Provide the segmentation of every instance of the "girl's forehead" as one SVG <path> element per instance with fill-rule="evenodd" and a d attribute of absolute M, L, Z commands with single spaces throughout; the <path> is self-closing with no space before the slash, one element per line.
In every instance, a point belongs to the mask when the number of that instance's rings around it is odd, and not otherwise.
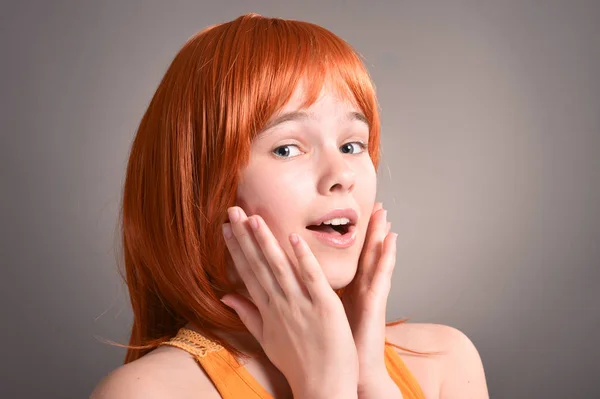
<path fill-rule="evenodd" d="M 321 110 L 334 108 L 347 111 L 361 112 L 349 90 L 345 93 L 338 89 L 336 89 L 331 85 L 323 85 L 319 93 L 312 103 L 309 100 L 309 94 L 305 85 L 301 83 L 295 89 L 291 97 L 279 110 L 272 115 L 272 119 L 289 112 L 305 112 L 314 114 Z"/>
<path fill-rule="evenodd" d="M 259 135 L 283 122 L 292 121 L 301 122 L 333 120 L 344 122 L 348 120 L 356 120 L 364 122 L 367 127 L 370 125 L 363 110 L 358 106 L 357 101 L 352 92 L 346 84 L 330 77 L 320 84 L 303 76 L 298 82 L 286 102 L 274 112 L 270 116 L 260 129 Z"/>
<path fill-rule="evenodd" d="M 270 119 L 264 128 L 263 132 L 273 128 L 280 124 L 287 122 L 300 122 L 321 121 L 325 118 L 335 119 L 335 122 L 347 123 L 357 121 L 365 124 L 363 125 L 368 129 L 369 125 L 368 120 L 362 112 L 353 111 L 345 112 L 325 113 L 312 110 L 300 110 L 298 111 L 293 111 L 281 113 L 276 117 Z"/>

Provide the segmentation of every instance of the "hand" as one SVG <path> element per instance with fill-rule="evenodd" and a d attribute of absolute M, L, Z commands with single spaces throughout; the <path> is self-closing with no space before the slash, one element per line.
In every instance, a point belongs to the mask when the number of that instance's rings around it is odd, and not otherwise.
<path fill-rule="evenodd" d="M 230 223 L 224 224 L 223 229 L 227 247 L 233 259 L 236 268 L 247 289 L 252 301 L 238 294 L 226 294 L 222 300 L 235 310 L 244 324 L 259 343 L 270 360 L 286 377 L 295 397 L 331 397 L 344 390 L 356 397 L 358 374 L 358 359 L 351 331 L 341 301 L 332 289 L 315 257 L 304 240 L 298 235 L 292 234 L 290 238 L 297 266 L 292 263 L 261 217 L 253 214 L 249 219 L 240 207 L 228 208 Z"/>
<path fill-rule="evenodd" d="M 391 279 L 395 264 L 396 256 L 396 242 L 397 234 L 389 232 L 391 225 L 386 219 L 386 212 L 382 207 L 382 203 L 376 203 L 371 216 L 364 245 L 359 260 L 357 274 L 351 283 L 346 287 L 342 296 L 342 301 L 353 335 L 359 361 L 359 375 L 358 388 L 370 386 L 383 378 L 389 378 L 385 364 L 384 356 L 386 311 L 387 300 L 391 286 Z"/>

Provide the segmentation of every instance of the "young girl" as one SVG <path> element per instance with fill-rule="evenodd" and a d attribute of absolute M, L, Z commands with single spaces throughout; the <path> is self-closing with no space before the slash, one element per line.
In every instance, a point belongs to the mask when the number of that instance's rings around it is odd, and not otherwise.
<path fill-rule="evenodd" d="M 94 391 L 93 398 L 433 398 L 488 398 L 482 365 L 476 349 L 465 335 L 447 326 L 407 323 L 403 320 L 385 324 L 386 307 L 395 260 L 396 240 L 381 204 L 375 203 L 380 127 L 374 87 L 361 60 L 348 44 L 327 30 L 309 23 L 268 18 L 252 14 L 201 31 L 184 45 L 168 69 L 141 122 L 131 150 L 124 190 L 122 220 L 126 273 L 134 318 L 125 364 L 105 378 Z"/>

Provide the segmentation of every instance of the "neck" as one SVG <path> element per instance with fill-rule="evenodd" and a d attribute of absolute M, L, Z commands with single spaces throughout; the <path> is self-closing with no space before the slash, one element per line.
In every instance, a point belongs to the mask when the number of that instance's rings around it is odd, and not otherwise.
<path fill-rule="evenodd" d="M 245 332 L 226 331 L 215 328 L 208 328 L 209 331 L 228 343 L 238 350 L 246 355 L 254 357 L 250 354 L 258 352 L 264 354 L 262 347 L 256 338 L 251 333 Z M 244 297 L 251 302 L 254 303 L 247 290 L 244 288 L 236 291 L 236 294 Z M 200 329 L 196 327 L 193 323 L 188 323 L 185 327 L 200 333 Z"/>

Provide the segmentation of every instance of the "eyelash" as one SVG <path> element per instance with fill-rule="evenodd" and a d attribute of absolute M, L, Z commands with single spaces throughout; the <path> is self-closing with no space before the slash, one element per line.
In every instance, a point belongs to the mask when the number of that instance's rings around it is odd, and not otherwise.
<path fill-rule="evenodd" d="M 367 146 L 364 142 L 360 141 L 354 141 L 356 142 L 351 142 L 345 143 L 342 147 L 348 144 L 358 144 L 362 151 L 358 153 L 353 153 L 348 155 L 358 155 L 366 151 L 367 150 Z M 276 150 L 285 147 L 293 146 L 298 147 L 298 145 L 294 144 L 285 144 L 280 146 L 279 146 L 272 150 L 272 152 L 277 158 L 284 159 L 290 159 L 295 157 L 287 157 L 274 154 Z"/>

